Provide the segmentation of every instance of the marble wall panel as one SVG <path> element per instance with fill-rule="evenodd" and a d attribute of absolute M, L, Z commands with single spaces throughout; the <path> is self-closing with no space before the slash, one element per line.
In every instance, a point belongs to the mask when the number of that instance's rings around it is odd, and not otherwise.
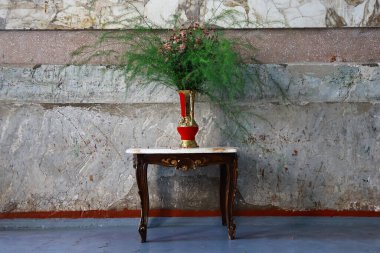
<path fill-rule="evenodd" d="M 379 0 L 243 0 L 131 0 L 127 1 L 117 0 L 24 0 L 17 1 L 10 0 L 0 0 L 0 29 L 109 29 L 132 28 L 137 24 L 144 24 L 142 17 L 161 27 L 169 27 L 168 21 L 175 15 L 179 16 L 182 21 L 195 20 L 209 20 L 226 10 L 233 10 L 239 13 L 237 22 L 233 24 L 226 22 L 219 22 L 218 24 L 225 27 L 248 27 L 252 28 L 271 27 L 285 28 L 292 27 L 353 27 L 380 26 L 380 5 Z"/>
<path fill-rule="evenodd" d="M 74 104 L 90 104 L 139 103 L 147 104 L 156 103 L 178 103 L 178 97 L 174 90 L 159 84 L 142 85 L 138 80 L 126 84 L 121 70 L 116 67 L 85 65 L 81 66 L 69 65 L 42 65 L 28 67 L 0 66 L 0 101 L 16 103 Z M 261 89 L 258 90 L 257 82 L 247 82 L 246 91 L 239 101 L 243 103 L 262 102 L 290 103 L 297 104 L 336 102 L 366 102 L 377 103 L 380 98 L 379 82 L 380 78 L 380 69 L 379 64 L 362 65 L 350 64 L 328 63 L 330 64 L 265 64 L 247 65 L 248 70 L 260 81 Z M 197 101 L 207 102 L 206 98 L 198 96 Z M 286 98 L 280 95 L 286 92 Z"/>
<path fill-rule="evenodd" d="M 135 82 L 126 91 L 122 74 L 116 69 L 103 66 L 42 66 L 36 67 L 0 67 L 0 212 L 78 210 L 111 210 L 127 208 L 132 209 L 140 208 L 131 155 L 123 153 L 128 147 L 176 147 L 179 142 L 176 126 L 180 112 L 176 92 L 157 85 L 142 86 Z M 229 117 L 203 98 L 198 98 L 196 105 L 196 119 L 200 127 L 197 141 L 200 146 L 239 146 L 239 173 L 237 199 L 237 209 L 331 210 L 359 210 L 380 211 L 380 156 L 380 91 L 379 87 L 380 69 L 379 65 L 313 64 L 294 64 L 290 65 L 251 65 L 252 71 L 265 85 L 261 93 L 250 87 L 240 101 L 238 115 L 246 129 L 238 128 Z M 218 172 L 213 168 L 184 173 L 170 169 L 151 167 L 149 171 L 150 196 L 152 208 L 216 210 L 218 206 Z M 277 88 L 282 86 L 285 98 Z"/>

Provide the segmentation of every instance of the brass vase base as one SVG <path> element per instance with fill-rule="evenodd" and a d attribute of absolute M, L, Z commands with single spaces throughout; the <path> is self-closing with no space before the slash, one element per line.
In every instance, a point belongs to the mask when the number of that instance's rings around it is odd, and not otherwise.
<path fill-rule="evenodd" d="M 181 140 L 181 146 L 179 147 L 184 148 L 197 148 L 198 146 L 195 140 Z"/>

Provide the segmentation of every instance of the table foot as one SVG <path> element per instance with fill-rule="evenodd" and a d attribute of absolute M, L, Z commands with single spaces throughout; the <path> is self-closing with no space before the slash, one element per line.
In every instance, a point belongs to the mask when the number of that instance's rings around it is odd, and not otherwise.
<path fill-rule="evenodd" d="M 230 225 L 228 229 L 228 236 L 230 240 L 234 240 L 236 235 L 236 226 L 234 223 Z"/>
<path fill-rule="evenodd" d="M 144 242 L 146 242 L 147 230 L 147 226 L 143 224 L 140 224 L 139 229 L 139 231 L 138 229 L 141 239 L 142 244 Z"/>

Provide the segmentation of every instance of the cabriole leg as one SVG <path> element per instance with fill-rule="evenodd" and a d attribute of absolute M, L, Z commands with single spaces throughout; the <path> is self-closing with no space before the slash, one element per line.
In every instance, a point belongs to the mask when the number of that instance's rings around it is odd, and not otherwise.
<path fill-rule="evenodd" d="M 136 176 L 139 193 L 140 198 L 141 202 L 141 218 L 138 231 L 139 231 L 141 238 L 141 242 L 146 242 L 147 232 L 148 217 L 149 207 L 148 182 L 147 184 L 147 170 L 148 164 L 143 161 L 143 156 L 141 155 L 135 155 L 134 158 L 134 166 L 136 170 Z"/>

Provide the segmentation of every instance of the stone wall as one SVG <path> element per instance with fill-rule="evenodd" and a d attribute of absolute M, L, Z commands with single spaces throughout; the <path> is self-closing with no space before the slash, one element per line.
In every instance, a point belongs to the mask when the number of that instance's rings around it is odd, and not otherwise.
<path fill-rule="evenodd" d="M 179 106 L 176 92 L 153 83 L 144 87 L 138 82 L 125 84 L 123 75 L 113 64 L 117 61 L 110 59 L 96 59 L 85 65 L 76 65 L 70 53 L 80 46 L 95 42 L 104 29 L 132 28 L 141 14 L 162 28 L 166 26 L 165 20 L 176 13 L 184 20 L 206 20 L 223 10 L 233 9 L 241 13 L 239 27 L 261 29 L 227 30 L 228 36 L 244 36 L 256 45 L 258 50 L 250 54 L 262 64 L 246 65 L 263 84 L 262 92 L 247 82 L 247 90 L 238 105 L 242 122 L 248 131 L 244 132 L 217 107 L 200 96 L 196 105 L 196 119 L 201 128 L 196 140 L 202 146 L 226 145 L 239 147 L 239 173 L 237 199 L 237 209 L 324 210 L 355 210 L 380 211 L 380 67 L 379 26 L 380 0 L 291 0 L 225 0 L 144 0 L 137 1 L 101 0 L 30 0 L 26 1 L 0 0 L 0 212 L 137 209 L 139 204 L 131 155 L 124 154 L 126 149 L 132 147 L 177 147 L 179 142 L 176 126 L 179 118 Z M 149 174 L 151 208 L 214 210 L 218 208 L 218 171 L 214 168 L 185 173 L 163 168 L 151 168 Z M 114 50 L 121 50 L 124 46 L 116 45 Z"/>
<path fill-rule="evenodd" d="M 179 113 L 177 94 L 173 91 L 154 84 L 145 87 L 135 83 L 126 89 L 121 72 L 113 67 L 99 66 L 77 66 L 43 65 L 38 67 L 2 67 L 0 73 L 1 86 L 0 95 L 0 141 L 1 145 L 0 162 L 0 208 L 1 212 L 30 211 L 80 210 L 138 208 L 139 204 L 131 158 L 123 152 L 129 147 L 177 147 L 179 139 L 176 129 Z M 238 209 L 275 209 L 298 210 L 322 209 L 345 210 L 380 210 L 380 133 L 380 91 L 378 87 L 380 78 L 380 69 L 379 65 L 303 64 L 275 65 L 249 65 L 266 84 L 262 93 L 252 88 L 247 88 L 246 94 L 240 101 L 241 117 L 250 131 L 235 138 L 227 137 L 231 133 L 238 131 L 220 111 L 201 97 L 196 105 L 196 119 L 200 126 L 197 142 L 202 146 L 232 145 L 240 148 L 240 159 L 237 202 Z M 149 174 L 151 208 L 198 209 L 218 209 L 218 172 L 213 168 L 185 173 L 163 168 L 151 168 Z M 286 97 L 281 95 L 278 85 L 287 93 Z"/>

